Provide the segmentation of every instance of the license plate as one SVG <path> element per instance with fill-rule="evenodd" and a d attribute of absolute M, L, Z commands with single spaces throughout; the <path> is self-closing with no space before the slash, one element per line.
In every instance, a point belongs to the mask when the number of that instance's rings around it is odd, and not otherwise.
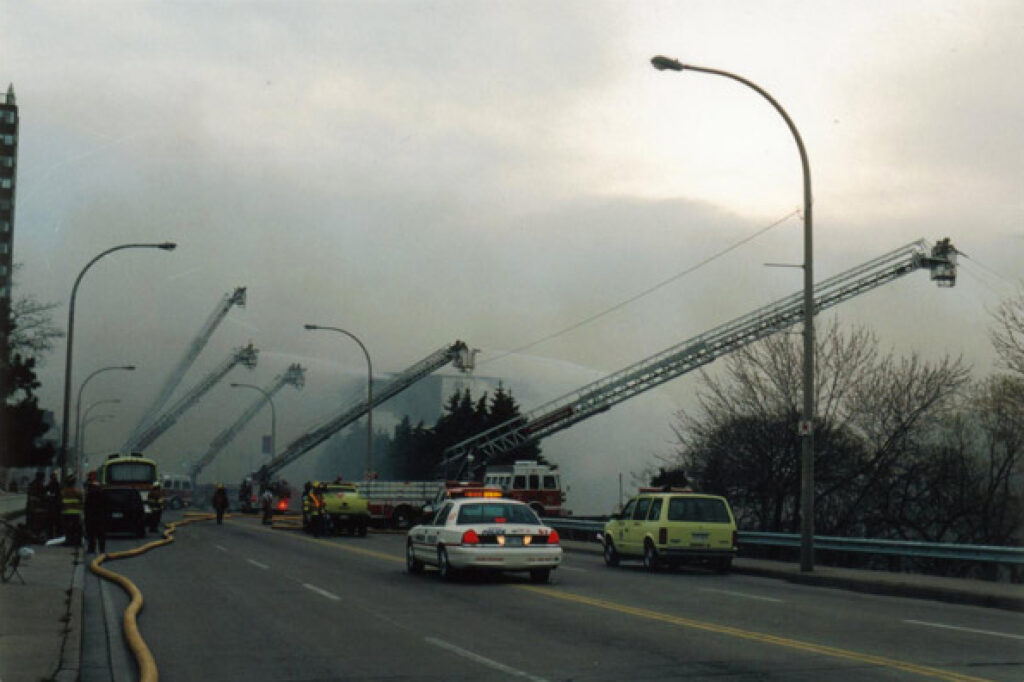
<path fill-rule="evenodd" d="M 506 536 L 505 541 L 505 546 L 523 546 L 523 541 L 522 537 L 516 536 Z"/>
<path fill-rule="evenodd" d="M 120 519 L 124 517 L 124 514 L 121 512 L 112 512 L 111 517 L 115 519 Z"/>
<path fill-rule="evenodd" d="M 708 532 L 694 532 L 691 536 L 691 541 L 695 543 L 707 543 L 709 536 Z"/>

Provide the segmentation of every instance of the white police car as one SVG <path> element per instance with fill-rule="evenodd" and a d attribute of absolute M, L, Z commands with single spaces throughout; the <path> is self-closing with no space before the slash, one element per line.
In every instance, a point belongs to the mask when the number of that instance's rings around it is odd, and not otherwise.
<path fill-rule="evenodd" d="M 442 579 L 451 579 L 464 570 L 497 571 L 527 571 L 533 582 L 547 582 L 551 571 L 561 564 L 562 552 L 557 531 L 542 524 L 534 512 L 524 503 L 501 497 L 501 491 L 494 489 L 469 488 L 462 490 L 454 490 L 432 517 L 407 531 L 406 563 L 409 573 L 420 573 L 425 565 L 437 566 Z"/>

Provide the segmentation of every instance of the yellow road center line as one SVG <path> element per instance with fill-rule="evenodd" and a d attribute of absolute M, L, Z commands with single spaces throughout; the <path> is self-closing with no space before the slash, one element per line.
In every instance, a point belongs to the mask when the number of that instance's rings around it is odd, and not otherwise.
<path fill-rule="evenodd" d="M 951 682 L 988 682 L 980 678 L 898 660 L 808 642 L 680 617 L 669 614 L 570 593 L 555 589 L 519 585 L 518 588 L 551 598 L 568 601 L 670 624 L 803 651 L 887 667 Z"/>

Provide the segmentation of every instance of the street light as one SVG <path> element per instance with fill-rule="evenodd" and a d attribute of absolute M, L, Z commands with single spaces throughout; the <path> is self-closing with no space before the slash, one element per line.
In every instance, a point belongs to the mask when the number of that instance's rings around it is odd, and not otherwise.
<path fill-rule="evenodd" d="M 90 421 L 88 415 L 94 408 L 104 404 L 117 404 L 122 401 L 119 399 L 104 399 L 93 403 L 85 410 L 84 414 L 78 415 L 77 411 L 80 411 L 80 401 L 77 406 L 76 419 L 76 434 L 75 439 L 76 467 L 78 482 L 82 481 L 83 472 L 84 446 L 83 433 L 85 426 Z M 81 390 L 79 393 L 79 402 L 81 397 Z"/>
<path fill-rule="evenodd" d="M 98 369 L 91 373 L 81 384 L 77 394 L 76 404 L 75 433 L 75 449 L 78 461 L 76 468 L 78 475 L 79 481 L 81 481 L 81 461 L 82 451 L 79 444 L 79 440 L 82 426 L 82 418 L 81 409 L 83 392 L 86 386 L 92 378 L 101 373 L 114 370 L 133 371 L 137 368 L 133 365 L 125 365 L 123 366 L 109 366 Z"/>
<path fill-rule="evenodd" d="M 367 393 L 367 433 L 366 480 L 371 479 L 373 468 L 372 441 L 373 437 L 372 428 L 372 411 L 373 395 L 372 390 L 373 376 L 371 359 L 366 347 L 360 339 L 350 332 L 337 327 L 325 326 L 310 324 L 305 324 L 304 329 L 309 330 L 325 330 L 337 332 L 345 335 L 357 342 L 364 354 L 367 362 L 368 370 Z"/>
<path fill-rule="evenodd" d="M 739 82 L 754 90 L 767 100 L 783 118 L 794 138 L 799 152 L 803 173 L 804 213 L 804 265 L 803 313 L 804 321 L 803 377 L 803 408 L 798 431 L 802 439 L 801 470 L 801 542 L 800 561 L 801 571 L 808 572 L 813 571 L 814 563 L 813 546 L 814 524 L 814 457 L 813 434 L 814 402 L 814 328 L 812 226 L 812 202 L 809 164 L 804 144 L 796 126 L 781 105 L 763 89 L 751 81 L 730 72 L 685 64 L 673 59 L 659 55 L 651 59 L 652 66 L 659 70 L 683 71 L 688 70 L 722 76 Z"/>
<path fill-rule="evenodd" d="M 269 404 L 271 408 L 271 416 L 272 420 L 271 427 L 271 461 L 276 455 L 276 411 L 274 403 L 270 394 L 263 389 L 253 384 L 241 383 L 231 383 L 229 387 L 236 388 L 249 388 L 260 392 Z"/>
<path fill-rule="evenodd" d="M 115 415 L 105 414 L 95 416 L 91 418 L 84 418 L 81 427 L 81 445 L 76 439 L 76 449 L 78 449 L 79 477 L 82 476 L 81 465 L 84 460 L 84 456 L 85 452 L 84 447 L 86 430 L 88 425 L 93 422 L 103 422 L 114 418 Z M 92 406 L 107 402 L 121 402 L 118 400 L 112 400 L 108 401 L 101 401 Z"/>
<path fill-rule="evenodd" d="M 78 275 L 74 283 L 71 294 L 68 313 L 67 337 L 63 403 L 61 443 L 59 465 L 62 482 L 67 475 L 66 471 L 68 448 L 69 419 L 72 372 L 74 320 L 75 304 L 78 288 L 82 279 L 91 266 L 105 256 L 118 250 L 137 248 L 152 248 L 170 251 L 176 249 L 176 244 L 171 242 L 162 243 L 133 243 L 120 245 L 106 250 L 97 255 L 85 265 Z"/>

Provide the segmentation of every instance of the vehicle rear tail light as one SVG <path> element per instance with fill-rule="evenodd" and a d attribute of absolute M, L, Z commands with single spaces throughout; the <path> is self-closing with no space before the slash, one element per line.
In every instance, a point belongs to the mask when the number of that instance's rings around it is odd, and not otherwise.
<path fill-rule="evenodd" d="M 552 532 L 548 535 L 547 544 L 552 545 L 556 545 L 560 544 L 560 538 L 558 533 L 556 530 L 552 530 Z"/>
<path fill-rule="evenodd" d="M 471 529 L 464 532 L 462 536 L 461 543 L 463 545 L 475 545 L 479 544 L 480 540 L 478 534 L 473 530 Z"/>
<path fill-rule="evenodd" d="M 667 543 L 667 528 L 663 527 L 659 529 L 659 537 L 658 542 L 663 545 Z"/>

